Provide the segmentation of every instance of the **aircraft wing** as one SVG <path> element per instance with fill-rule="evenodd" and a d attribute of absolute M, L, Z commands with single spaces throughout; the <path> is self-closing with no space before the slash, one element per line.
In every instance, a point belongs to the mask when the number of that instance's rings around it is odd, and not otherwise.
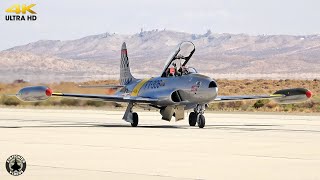
<path fill-rule="evenodd" d="M 284 95 L 280 94 L 274 94 L 272 95 L 251 95 L 235 96 L 217 96 L 215 100 L 214 98 L 214 102 L 225 102 L 236 101 L 251 100 L 268 99 L 275 99 L 284 97 Z"/>
<path fill-rule="evenodd" d="M 95 100 L 107 101 L 120 102 L 131 102 L 146 103 L 150 103 L 158 101 L 158 99 L 147 98 L 132 96 L 128 96 L 110 95 L 92 94 L 82 94 L 64 93 L 52 93 L 52 96 L 60 97 L 73 98 L 77 98 Z"/>
<path fill-rule="evenodd" d="M 33 102 L 39 101 L 46 100 L 51 97 L 60 97 L 85 99 L 103 101 L 123 102 L 142 103 L 151 103 L 156 102 L 159 100 L 157 99 L 150 98 L 146 98 L 135 96 L 130 96 L 129 94 L 123 95 L 115 95 L 93 94 L 89 94 L 67 93 L 60 93 L 54 92 L 49 88 L 45 86 L 28 86 L 30 87 L 25 87 L 20 90 L 15 96 L 22 101 Z"/>
<path fill-rule="evenodd" d="M 236 101 L 251 100 L 268 99 L 272 99 L 276 101 L 277 103 L 282 104 L 288 104 L 292 103 L 303 102 L 312 96 L 312 92 L 310 90 L 302 88 L 295 88 L 291 89 L 285 89 L 277 91 L 273 94 L 269 95 L 253 95 L 233 96 L 218 96 L 214 99 L 213 103 L 218 102 L 225 102 Z"/>

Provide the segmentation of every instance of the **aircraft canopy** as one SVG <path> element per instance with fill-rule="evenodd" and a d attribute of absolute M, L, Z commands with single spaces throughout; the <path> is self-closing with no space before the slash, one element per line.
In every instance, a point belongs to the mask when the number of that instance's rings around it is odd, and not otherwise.
<path fill-rule="evenodd" d="M 174 67 L 177 69 L 179 69 L 186 65 L 192 56 L 195 51 L 195 47 L 193 43 L 189 41 L 185 41 L 185 42 L 180 43 L 177 48 L 175 52 L 174 50 L 174 53 L 170 55 L 166 63 L 162 72 L 162 77 L 166 77 L 168 68 Z"/>

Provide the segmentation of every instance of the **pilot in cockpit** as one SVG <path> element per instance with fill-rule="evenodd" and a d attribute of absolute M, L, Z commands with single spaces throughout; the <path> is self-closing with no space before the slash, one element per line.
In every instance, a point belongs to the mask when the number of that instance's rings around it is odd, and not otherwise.
<path fill-rule="evenodd" d="M 166 77 L 173 76 L 180 76 L 189 74 L 189 70 L 187 69 L 190 69 L 186 66 L 182 66 L 178 67 L 176 62 L 173 62 L 170 67 L 167 68 L 166 73 Z"/>
<path fill-rule="evenodd" d="M 181 69 L 181 73 L 182 75 L 186 75 L 190 72 L 188 72 L 188 67 L 184 66 L 182 66 Z"/>
<path fill-rule="evenodd" d="M 177 71 L 177 68 L 176 63 L 172 63 L 172 66 L 167 68 L 166 72 L 167 76 L 167 77 L 172 76 L 176 76 L 177 74 L 176 75 Z"/>

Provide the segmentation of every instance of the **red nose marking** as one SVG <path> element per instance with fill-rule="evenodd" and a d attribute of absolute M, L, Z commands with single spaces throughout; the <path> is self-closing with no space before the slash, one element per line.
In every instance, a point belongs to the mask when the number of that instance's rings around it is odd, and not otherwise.
<path fill-rule="evenodd" d="M 312 93 L 309 89 L 306 93 L 306 95 L 309 99 L 310 98 L 312 97 Z"/>
<path fill-rule="evenodd" d="M 47 88 L 45 92 L 47 96 L 51 96 L 52 94 L 52 90 L 49 88 Z"/>

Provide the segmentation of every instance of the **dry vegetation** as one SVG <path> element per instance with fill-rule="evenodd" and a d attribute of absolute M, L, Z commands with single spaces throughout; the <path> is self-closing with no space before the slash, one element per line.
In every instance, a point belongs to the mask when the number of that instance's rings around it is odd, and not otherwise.
<path fill-rule="evenodd" d="M 280 105 L 268 100 L 235 102 L 211 104 L 209 105 L 209 109 L 217 111 L 257 111 L 280 112 L 320 112 L 320 81 L 316 79 L 314 80 L 264 80 L 260 79 L 256 80 L 232 80 L 218 79 L 219 91 L 219 95 L 239 95 L 250 94 L 254 95 L 261 94 L 271 94 L 277 90 L 286 88 L 303 87 L 312 91 L 313 95 L 312 99 L 304 103 L 285 105 Z M 52 98 L 46 101 L 34 103 L 27 103 L 21 102 L 14 97 L 5 96 L 4 94 L 15 94 L 21 88 L 33 84 L 25 83 L 14 83 L 8 84 L 0 83 L 0 93 L 1 95 L 0 104 L 7 106 L 75 106 L 86 106 L 101 107 L 106 106 L 119 107 L 120 105 L 116 103 L 72 99 Z M 57 92 L 71 92 L 80 93 L 103 94 L 113 94 L 112 90 L 89 88 L 91 89 L 80 88 L 76 86 L 79 84 L 72 82 L 60 82 L 62 83 L 45 84 L 53 89 Z M 114 80 L 107 80 L 103 81 L 92 81 L 81 83 L 87 85 L 110 84 L 117 84 L 118 82 Z"/>

